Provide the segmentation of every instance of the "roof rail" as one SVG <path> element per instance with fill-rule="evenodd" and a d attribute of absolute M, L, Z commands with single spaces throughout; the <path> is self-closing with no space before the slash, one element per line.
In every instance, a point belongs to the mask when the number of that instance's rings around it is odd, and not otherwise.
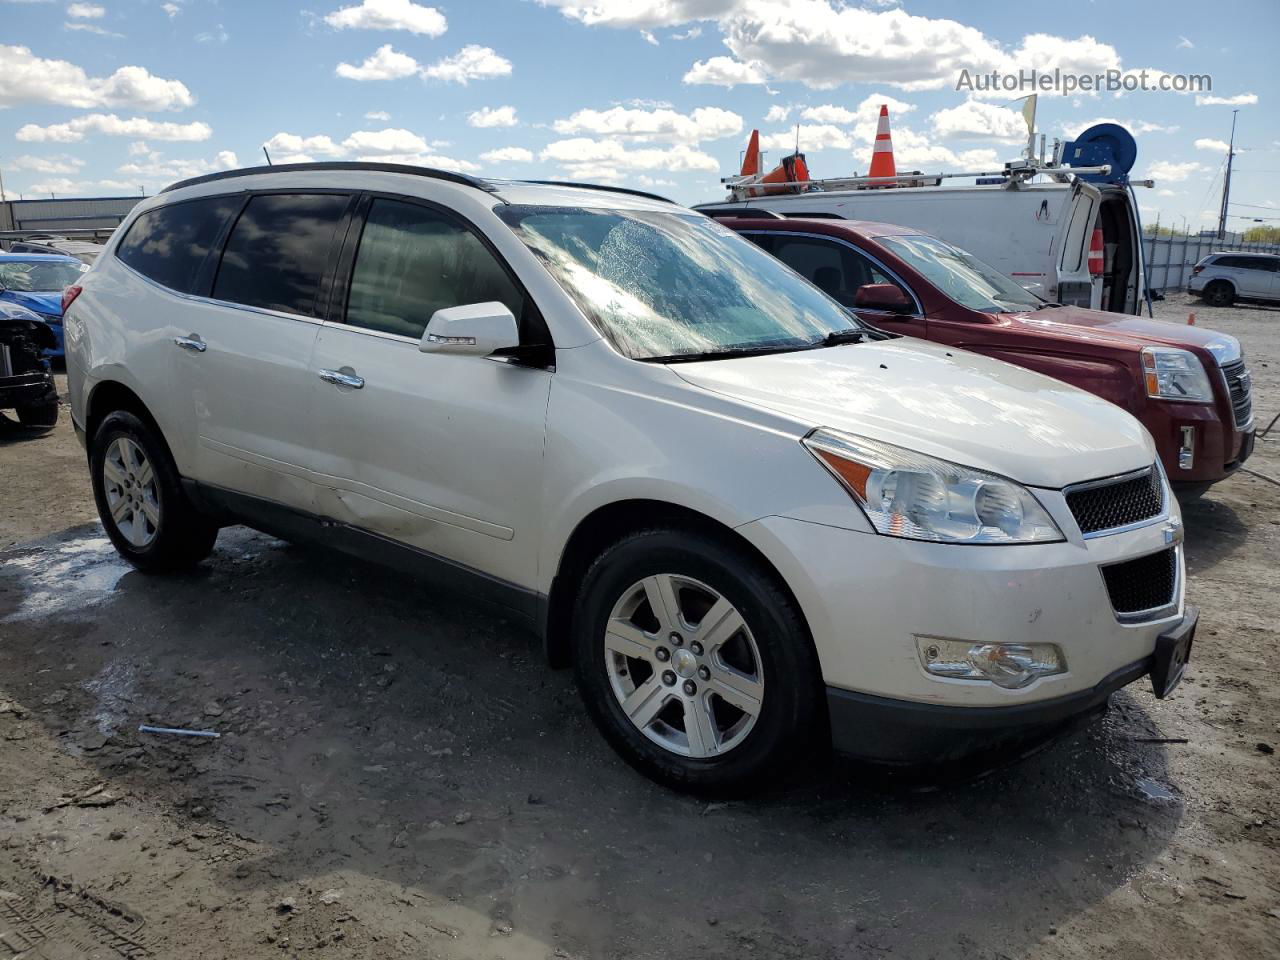
<path fill-rule="evenodd" d="M 747 206 L 729 206 L 707 209 L 700 206 L 693 208 L 712 218 L 726 217 L 733 218 L 784 219 L 783 215 L 775 211 L 763 208 L 758 208 Z"/>
<path fill-rule="evenodd" d="M 668 198 L 655 194 L 630 188 L 609 185 L 553 180 L 520 180 L 510 182 L 538 185 L 590 189 L 637 196 L 667 203 L 675 203 Z"/>
<path fill-rule="evenodd" d="M 242 177 L 276 173 L 319 171 L 372 171 L 416 175 L 466 185 L 494 194 L 497 188 L 485 180 L 459 173 L 432 168 L 403 164 L 349 161 L 327 161 L 323 162 L 266 165 L 229 170 L 179 181 L 164 188 L 161 193 L 201 184 Z"/>

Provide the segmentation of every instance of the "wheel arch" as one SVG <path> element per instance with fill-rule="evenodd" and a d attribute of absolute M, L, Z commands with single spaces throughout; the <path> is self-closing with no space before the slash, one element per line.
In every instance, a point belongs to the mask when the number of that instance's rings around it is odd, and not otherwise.
<path fill-rule="evenodd" d="M 702 533 L 746 554 L 766 568 L 792 603 L 807 631 L 809 627 L 801 605 L 777 567 L 758 547 L 727 524 L 695 509 L 663 500 L 636 498 L 612 502 L 598 507 L 579 521 L 566 541 L 540 611 L 539 628 L 548 662 L 555 668 L 571 666 L 572 652 L 570 629 L 576 589 L 591 562 L 604 550 L 630 533 L 647 528 L 660 527 Z"/>

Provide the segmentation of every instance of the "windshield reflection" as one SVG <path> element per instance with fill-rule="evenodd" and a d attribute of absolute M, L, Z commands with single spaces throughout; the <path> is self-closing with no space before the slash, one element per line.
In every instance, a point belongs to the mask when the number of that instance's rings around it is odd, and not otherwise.
<path fill-rule="evenodd" d="M 507 206 L 495 210 L 545 264 L 590 320 L 620 352 L 637 360 L 740 351 L 800 349 L 821 343 L 828 333 L 860 326 L 839 304 L 781 263 L 715 221 L 697 214 L 532 206 Z"/>
<path fill-rule="evenodd" d="M 879 236 L 876 240 L 906 262 L 929 280 L 942 292 L 962 305 L 978 311 L 996 313 L 1040 308 L 1043 302 L 992 267 L 966 251 L 931 236 L 912 235 L 908 236 Z"/>

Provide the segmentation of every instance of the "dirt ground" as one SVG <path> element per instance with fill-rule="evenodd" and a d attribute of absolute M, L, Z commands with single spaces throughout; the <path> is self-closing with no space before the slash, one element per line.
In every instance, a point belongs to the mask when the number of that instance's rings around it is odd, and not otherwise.
<path fill-rule="evenodd" d="M 530 638 L 497 615 L 380 568 L 236 529 L 224 531 L 213 560 L 190 577 L 149 579 L 118 561 L 97 524 L 83 460 L 65 412 L 62 425 L 48 438 L 0 440 L 0 959 L 355 957 L 472 958 L 1024 958 L 1280 957 L 1279 655 L 1280 484 L 1242 473 L 1186 507 L 1190 598 L 1203 612 L 1189 678 L 1172 699 L 1157 702 L 1143 683 L 1115 695 L 1109 715 L 1021 762 L 959 786 L 895 786 L 841 761 L 753 801 L 711 805 L 657 788 L 620 763 L 588 724 L 568 674 L 547 668 Z M 1159 312 L 1238 335 L 1252 364 L 1260 426 L 1280 411 L 1280 308 L 1211 309 L 1176 295 Z M 138 734 L 140 722 L 216 730 L 222 738 L 199 741 Z M 1248 466 L 1280 481 L 1280 425 Z"/>

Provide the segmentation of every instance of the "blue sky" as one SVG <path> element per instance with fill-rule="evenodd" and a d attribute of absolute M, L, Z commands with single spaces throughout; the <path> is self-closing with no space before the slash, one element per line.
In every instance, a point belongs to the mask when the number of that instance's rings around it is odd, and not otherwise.
<path fill-rule="evenodd" d="M 589 179 L 649 188 L 688 203 L 719 198 L 752 127 L 759 127 L 773 160 L 799 135 L 815 177 L 866 172 L 878 103 L 890 104 L 898 169 L 986 169 L 1018 154 L 1022 129 L 1011 93 L 972 95 L 955 89 L 959 75 L 1033 68 L 1091 74 L 1112 71 L 1211 75 L 1209 93 L 1140 92 L 1040 96 L 1037 127 L 1051 138 L 1069 136 L 1096 119 L 1120 120 L 1138 134 L 1138 176 L 1157 178 L 1157 189 L 1139 193 L 1147 221 L 1213 225 L 1233 108 L 1240 110 L 1233 213 L 1280 221 L 1280 118 L 1275 102 L 1274 43 L 1280 32 L 1280 3 L 1270 0 L 1231 3 L 1145 2 L 1034 4 L 1015 16 L 1009 4 L 922 2 L 843 4 L 833 0 L 479 0 L 463 3 L 398 0 L 88 0 L 0 0 L 0 167 L 8 196 L 137 194 L 204 171 L 261 162 L 264 143 L 275 160 L 387 158 L 498 176 Z"/>

